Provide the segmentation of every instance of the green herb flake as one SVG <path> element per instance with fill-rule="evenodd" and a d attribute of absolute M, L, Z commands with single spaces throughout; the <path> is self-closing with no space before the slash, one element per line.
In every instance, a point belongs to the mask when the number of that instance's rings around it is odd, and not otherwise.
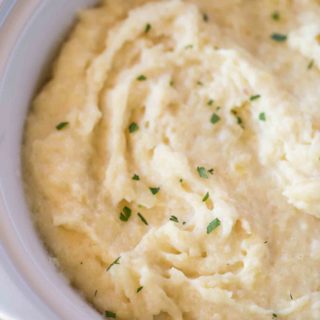
<path fill-rule="evenodd" d="M 148 33 L 151 29 L 152 28 L 151 24 L 147 23 L 145 27 L 145 31 L 144 29 L 145 33 Z"/>
<path fill-rule="evenodd" d="M 266 121 L 266 116 L 264 112 L 261 112 L 259 115 L 259 120 L 262 121 Z"/>
<path fill-rule="evenodd" d="M 208 224 L 207 229 L 207 234 L 209 234 L 221 225 L 221 221 L 217 218 L 216 218 Z"/>
<path fill-rule="evenodd" d="M 59 123 L 56 127 L 57 130 L 61 130 L 65 128 L 69 125 L 69 122 L 63 122 Z"/>
<path fill-rule="evenodd" d="M 132 212 L 131 209 L 125 206 L 123 209 L 123 211 L 121 212 L 119 217 L 121 221 L 126 222 L 128 221 L 130 217 Z"/>
<path fill-rule="evenodd" d="M 179 180 L 180 183 L 183 183 L 183 179 L 181 177 Z"/>
<path fill-rule="evenodd" d="M 139 75 L 136 79 L 139 81 L 146 81 L 147 79 L 148 78 L 144 75 Z"/>
<path fill-rule="evenodd" d="M 138 293 L 145 287 L 141 286 L 137 288 L 136 292 Z"/>
<path fill-rule="evenodd" d="M 272 33 L 271 35 L 271 39 L 278 42 L 285 42 L 287 39 L 287 35 L 279 33 Z"/>
<path fill-rule="evenodd" d="M 214 174 L 214 169 L 212 168 L 207 171 L 212 175 Z"/>
<path fill-rule="evenodd" d="M 207 192 L 204 196 L 202 200 L 204 202 L 206 202 L 209 198 L 209 192 Z"/>
<path fill-rule="evenodd" d="M 314 60 L 311 60 L 308 65 L 307 68 L 309 70 L 313 68 L 314 64 Z"/>
<path fill-rule="evenodd" d="M 272 319 L 274 319 L 278 318 L 278 315 L 275 313 L 272 314 Z"/>
<path fill-rule="evenodd" d="M 208 177 L 207 170 L 203 167 L 197 167 L 197 171 L 200 177 L 203 178 L 208 179 Z"/>
<path fill-rule="evenodd" d="M 235 117 L 237 121 L 237 124 L 241 126 L 240 127 L 244 128 L 243 123 L 243 121 L 241 117 L 240 117 L 235 109 L 232 109 L 231 112 Z"/>
<path fill-rule="evenodd" d="M 174 223 L 179 223 L 179 221 L 177 217 L 173 215 L 168 219 L 171 221 L 176 222 Z"/>
<path fill-rule="evenodd" d="M 274 11 L 271 16 L 274 21 L 279 21 L 280 19 L 280 13 L 278 11 Z"/>
<path fill-rule="evenodd" d="M 170 82 L 170 86 L 173 87 L 174 85 L 174 81 L 172 79 Z"/>
<path fill-rule="evenodd" d="M 293 297 L 290 291 L 290 299 L 293 300 Z"/>
<path fill-rule="evenodd" d="M 253 101 L 258 99 L 262 96 L 258 94 L 257 95 L 253 95 L 250 97 L 250 101 Z"/>
<path fill-rule="evenodd" d="M 210 119 L 210 122 L 213 124 L 215 124 L 220 121 L 221 117 L 220 119 L 220 116 L 215 113 L 213 113 Z"/>
<path fill-rule="evenodd" d="M 145 225 L 148 225 L 148 223 L 146 219 L 144 217 L 139 211 L 137 214 L 138 216 Z"/>
<path fill-rule="evenodd" d="M 205 13 L 202 14 L 203 20 L 204 22 L 208 22 L 209 20 L 209 18 L 207 14 Z"/>
<path fill-rule="evenodd" d="M 150 187 L 149 189 L 153 195 L 155 195 L 160 191 L 160 187 Z"/>
<path fill-rule="evenodd" d="M 242 126 L 243 122 L 242 118 L 240 116 L 236 116 L 237 124 L 241 126 Z"/>
<path fill-rule="evenodd" d="M 112 266 L 120 264 L 119 262 L 121 257 L 120 255 L 119 257 L 112 262 L 107 268 L 106 271 L 109 271 L 110 270 Z"/>
<path fill-rule="evenodd" d="M 203 82 L 199 81 L 197 81 L 197 85 L 202 86 L 203 86 Z"/>
<path fill-rule="evenodd" d="M 130 133 L 133 133 L 139 130 L 139 127 L 137 123 L 133 122 L 129 125 L 128 129 Z"/>
<path fill-rule="evenodd" d="M 135 174 L 132 176 L 132 180 L 139 181 L 140 179 L 139 175 Z"/>
<path fill-rule="evenodd" d="M 111 311 L 106 310 L 104 316 L 107 318 L 112 318 L 116 319 L 116 313 L 115 313 Z"/>
<path fill-rule="evenodd" d="M 214 104 L 214 100 L 213 99 L 209 99 L 211 100 L 208 100 L 207 104 L 208 106 L 212 106 Z"/>

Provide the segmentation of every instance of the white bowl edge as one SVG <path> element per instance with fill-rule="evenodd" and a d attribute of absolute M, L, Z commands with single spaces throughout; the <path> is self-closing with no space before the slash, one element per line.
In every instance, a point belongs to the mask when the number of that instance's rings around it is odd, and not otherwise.
<path fill-rule="evenodd" d="M 5 267 L 13 280 L 19 288 L 30 300 L 49 319 L 101 319 L 100 315 L 91 308 L 67 283 L 63 277 L 57 272 L 34 230 L 24 196 L 21 179 L 20 149 L 21 145 L 24 121 L 29 106 L 45 67 L 51 59 L 52 55 L 57 49 L 57 45 L 70 27 L 74 12 L 80 8 L 95 4 L 95 0 L 52 1 L 48 0 L 30 0 L 18 3 L 0 31 L 0 177 L 0 243 L 2 247 L 2 255 L 6 257 Z"/>

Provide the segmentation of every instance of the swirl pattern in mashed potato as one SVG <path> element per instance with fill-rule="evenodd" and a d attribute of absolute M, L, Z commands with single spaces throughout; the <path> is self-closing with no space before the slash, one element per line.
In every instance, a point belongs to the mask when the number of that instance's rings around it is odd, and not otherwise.
<path fill-rule="evenodd" d="M 320 6 L 317 0 L 263 0 L 259 1 L 239 0 L 169 0 L 153 2 L 142 0 L 108 0 L 99 7 L 83 11 L 75 28 L 63 47 L 54 67 L 51 79 L 36 98 L 27 121 L 23 154 L 26 188 L 36 223 L 47 246 L 71 281 L 99 311 L 118 319 L 194 319 L 209 320 L 273 319 L 320 319 L 320 313 L 320 75 Z"/>

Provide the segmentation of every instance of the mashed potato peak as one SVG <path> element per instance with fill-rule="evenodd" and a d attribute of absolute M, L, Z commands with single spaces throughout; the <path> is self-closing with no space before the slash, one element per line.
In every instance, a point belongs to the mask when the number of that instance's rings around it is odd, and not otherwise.
<path fill-rule="evenodd" d="M 320 89 L 320 6 L 317 0 L 263 0 L 259 1 L 237 0 L 166 0 L 152 2 L 143 0 L 108 0 L 100 7 L 83 11 L 76 26 L 57 59 L 51 79 L 36 98 L 27 121 L 23 154 L 26 188 L 36 223 L 47 246 L 71 281 L 99 311 L 118 319 L 194 319 L 209 320 L 273 319 L 320 319 L 320 313 Z"/>

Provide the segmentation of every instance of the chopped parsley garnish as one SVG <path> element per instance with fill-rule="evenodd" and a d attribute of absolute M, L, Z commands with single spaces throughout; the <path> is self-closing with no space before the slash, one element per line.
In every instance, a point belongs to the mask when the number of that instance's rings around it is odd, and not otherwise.
<path fill-rule="evenodd" d="M 139 175 L 135 174 L 132 176 L 132 180 L 139 181 L 140 179 Z"/>
<path fill-rule="evenodd" d="M 185 49 L 192 49 L 193 47 L 193 45 L 191 44 L 187 45 L 186 44 Z"/>
<path fill-rule="evenodd" d="M 221 225 L 221 221 L 217 218 L 216 218 L 208 224 L 207 229 L 207 234 L 209 234 Z"/>
<path fill-rule="evenodd" d="M 279 33 L 272 33 L 271 35 L 271 39 L 278 42 L 283 42 L 287 40 L 287 35 Z"/>
<path fill-rule="evenodd" d="M 214 101 L 215 100 L 212 99 L 208 100 L 207 104 L 208 106 L 212 106 L 214 102 Z"/>
<path fill-rule="evenodd" d="M 160 191 L 160 187 L 150 187 L 149 189 L 153 195 L 155 195 Z"/>
<path fill-rule="evenodd" d="M 137 288 L 136 292 L 138 293 L 145 287 L 141 286 L 138 288 Z"/>
<path fill-rule="evenodd" d="M 119 257 L 112 262 L 107 268 L 106 271 L 109 271 L 110 270 L 112 266 L 120 264 L 119 262 L 121 257 L 120 255 Z"/>
<path fill-rule="evenodd" d="M 253 95 L 250 97 L 250 101 L 253 101 L 258 99 L 262 96 L 260 95 Z"/>
<path fill-rule="evenodd" d="M 133 122 L 129 125 L 128 129 L 130 133 L 133 133 L 139 130 L 139 127 L 137 123 Z"/>
<path fill-rule="evenodd" d="M 293 300 L 293 297 L 290 291 L 290 299 Z"/>
<path fill-rule="evenodd" d="M 203 82 L 199 81 L 197 81 L 197 85 L 202 86 L 203 86 Z"/>
<path fill-rule="evenodd" d="M 241 126 L 242 126 L 243 122 L 241 117 L 237 115 L 236 117 L 237 121 L 237 124 Z"/>
<path fill-rule="evenodd" d="M 308 65 L 307 68 L 309 70 L 313 68 L 314 64 L 314 60 L 311 60 Z"/>
<path fill-rule="evenodd" d="M 271 16 L 273 20 L 278 21 L 280 20 L 280 13 L 278 11 L 274 11 Z"/>
<path fill-rule="evenodd" d="M 69 122 L 63 122 L 59 123 L 56 127 L 57 130 L 61 130 L 65 128 L 69 125 Z"/>
<path fill-rule="evenodd" d="M 210 122 L 213 124 L 215 124 L 220 121 L 221 117 L 220 119 L 220 116 L 215 113 L 213 113 L 210 119 Z"/>
<path fill-rule="evenodd" d="M 181 179 L 180 177 L 179 182 L 182 183 L 183 181 L 182 177 Z"/>
<path fill-rule="evenodd" d="M 115 313 L 111 311 L 106 310 L 104 316 L 107 318 L 112 318 L 116 319 L 116 313 Z"/>
<path fill-rule="evenodd" d="M 137 214 L 138 216 L 145 225 L 148 225 L 148 222 L 147 221 L 139 211 Z"/>
<path fill-rule="evenodd" d="M 267 244 L 268 242 L 269 241 L 264 241 L 264 244 Z"/>
<path fill-rule="evenodd" d="M 272 315 L 272 319 L 274 319 L 278 318 L 277 314 L 273 313 Z"/>
<path fill-rule="evenodd" d="M 209 20 L 209 18 L 207 14 L 206 13 L 203 13 L 202 17 L 203 15 L 203 20 L 206 22 L 210 21 Z"/>
<path fill-rule="evenodd" d="M 244 128 L 243 123 L 243 121 L 241 117 L 240 117 L 235 109 L 232 109 L 231 112 L 235 117 L 237 121 L 237 124 L 241 126 L 243 128 Z"/>
<path fill-rule="evenodd" d="M 144 75 L 139 75 L 137 78 L 138 81 L 143 81 L 147 80 L 147 77 Z"/>
<path fill-rule="evenodd" d="M 127 222 L 128 221 L 130 217 L 132 212 L 131 209 L 125 206 L 123 209 L 124 210 L 121 212 L 119 217 L 121 218 L 119 219 L 125 222 Z"/>
<path fill-rule="evenodd" d="M 213 175 L 214 171 L 214 169 L 212 168 L 207 171 L 212 175 Z"/>
<path fill-rule="evenodd" d="M 151 24 L 147 23 L 145 27 L 145 33 L 148 33 L 151 29 L 152 28 Z"/>
<path fill-rule="evenodd" d="M 174 81 L 172 79 L 170 82 L 170 86 L 173 87 L 174 85 Z"/>
<path fill-rule="evenodd" d="M 259 115 L 259 120 L 262 121 L 266 121 L 266 116 L 264 112 L 261 112 Z"/>
<path fill-rule="evenodd" d="M 204 196 L 202 200 L 204 202 L 206 202 L 209 198 L 209 192 L 207 192 Z"/>
<path fill-rule="evenodd" d="M 203 167 L 197 167 L 197 171 L 200 177 L 203 178 L 208 179 L 208 177 L 207 170 Z"/>
<path fill-rule="evenodd" d="M 179 223 L 179 221 L 177 217 L 173 215 L 168 219 L 171 221 L 176 222 L 174 223 Z"/>

